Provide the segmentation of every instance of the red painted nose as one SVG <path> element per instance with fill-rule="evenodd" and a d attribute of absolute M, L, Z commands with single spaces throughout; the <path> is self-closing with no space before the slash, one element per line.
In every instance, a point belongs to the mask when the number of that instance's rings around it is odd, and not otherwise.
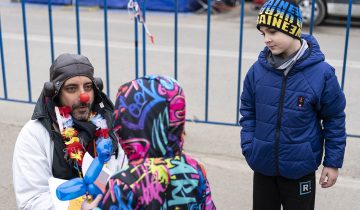
<path fill-rule="evenodd" d="M 80 97 L 80 102 L 82 103 L 86 103 L 90 100 L 90 96 L 86 93 L 81 93 L 79 99 Z"/>

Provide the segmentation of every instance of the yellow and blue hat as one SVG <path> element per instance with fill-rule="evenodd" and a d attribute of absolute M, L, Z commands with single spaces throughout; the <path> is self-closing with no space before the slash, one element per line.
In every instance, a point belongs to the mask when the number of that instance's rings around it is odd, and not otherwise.
<path fill-rule="evenodd" d="M 290 36 L 299 40 L 301 36 L 302 22 L 302 16 L 301 11 L 299 7 L 295 1 L 289 0 L 269 0 L 261 7 L 257 20 L 257 28 L 260 29 L 260 26 L 265 26 L 271 28 L 273 28 Z"/>

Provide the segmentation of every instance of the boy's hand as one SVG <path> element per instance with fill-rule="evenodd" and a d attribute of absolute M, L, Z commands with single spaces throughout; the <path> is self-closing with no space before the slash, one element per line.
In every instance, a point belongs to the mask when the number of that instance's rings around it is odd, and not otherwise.
<path fill-rule="evenodd" d="M 338 175 L 338 168 L 324 167 L 322 171 L 321 176 L 319 182 L 322 188 L 327 188 L 333 186 L 336 182 Z"/>
<path fill-rule="evenodd" d="M 102 198 L 102 195 L 100 194 L 98 195 L 97 196 L 90 204 L 89 201 L 86 199 L 84 200 L 81 206 L 81 210 L 88 210 L 97 209 L 97 207 Z"/>

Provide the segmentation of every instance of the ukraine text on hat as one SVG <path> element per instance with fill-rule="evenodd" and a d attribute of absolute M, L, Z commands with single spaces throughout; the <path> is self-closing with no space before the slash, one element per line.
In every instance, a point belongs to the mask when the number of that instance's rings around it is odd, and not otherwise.
<path fill-rule="evenodd" d="M 267 26 L 276 29 L 285 33 L 295 38 L 300 38 L 301 34 L 302 23 L 301 12 L 298 6 L 289 2 L 285 0 L 268 0 L 260 10 L 257 21 L 257 27 L 263 26 Z"/>

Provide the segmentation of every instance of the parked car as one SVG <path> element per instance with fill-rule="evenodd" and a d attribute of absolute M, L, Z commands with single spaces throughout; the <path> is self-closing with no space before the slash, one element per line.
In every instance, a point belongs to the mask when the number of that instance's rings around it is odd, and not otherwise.
<path fill-rule="evenodd" d="M 348 13 L 348 8 L 349 0 L 315 0 L 314 19 L 314 24 L 317 25 L 321 24 L 327 17 L 346 17 Z M 303 20 L 303 25 L 309 25 L 311 20 L 311 16 L 312 0 L 299 0 L 299 6 L 302 12 Z M 360 0 L 353 0 L 351 17 L 360 18 Z M 266 0 L 253 0 L 254 6 L 258 7 L 266 2 Z"/>
<path fill-rule="evenodd" d="M 317 25 L 321 24 L 323 22 L 325 18 L 334 16 L 341 17 L 346 17 L 348 14 L 348 8 L 349 0 L 316 0 L 315 2 L 314 19 L 314 24 Z M 299 2 L 299 6 L 301 9 L 303 17 L 303 23 L 307 25 L 310 24 L 311 18 L 311 13 L 312 1 L 310 0 L 302 0 Z M 359 18 L 360 18 L 360 0 L 353 0 L 352 11 L 352 17 Z"/>

